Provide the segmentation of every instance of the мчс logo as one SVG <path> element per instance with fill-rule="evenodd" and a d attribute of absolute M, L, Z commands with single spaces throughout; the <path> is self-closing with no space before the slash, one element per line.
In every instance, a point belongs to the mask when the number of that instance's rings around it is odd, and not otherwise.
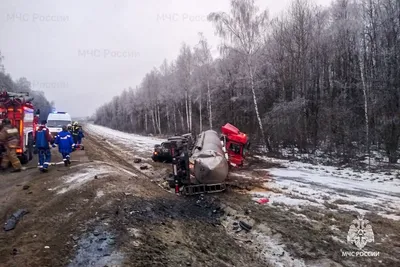
<path fill-rule="evenodd" d="M 367 244 L 367 243 L 374 242 L 374 235 L 371 224 L 368 220 L 364 220 L 363 216 L 359 214 L 358 219 L 353 220 L 348 232 L 347 238 L 347 242 L 353 244 L 359 248 L 360 250 L 364 248 Z"/>

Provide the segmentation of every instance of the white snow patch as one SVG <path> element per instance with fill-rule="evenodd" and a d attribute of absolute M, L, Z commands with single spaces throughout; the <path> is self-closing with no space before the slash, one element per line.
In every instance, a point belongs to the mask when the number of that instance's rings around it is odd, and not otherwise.
<path fill-rule="evenodd" d="M 145 151 L 151 152 L 156 144 L 160 144 L 167 140 L 153 137 L 139 136 L 141 135 L 125 133 L 120 131 L 97 125 L 92 124 L 88 124 L 86 127 L 88 131 L 91 131 L 102 136 L 111 141 L 128 149 L 133 148 L 131 149 L 136 150 L 142 152 L 147 152 Z"/>
<path fill-rule="evenodd" d="M 97 190 L 96 197 L 97 198 L 102 198 L 100 197 L 104 196 L 104 191 L 100 190 L 98 192 Z"/>
<path fill-rule="evenodd" d="M 303 260 L 293 258 L 285 249 L 280 243 L 279 240 L 275 240 L 274 238 L 267 235 L 261 233 L 255 232 L 252 234 L 256 235 L 256 241 L 263 245 L 261 253 L 267 261 L 271 264 L 276 267 L 284 267 L 288 266 L 297 267 L 306 267 L 306 266 Z"/>
<path fill-rule="evenodd" d="M 129 176 L 137 177 L 137 175 L 132 172 L 127 170 L 123 168 L 117 168 L 120 170 L 126 173 L 127 174 L 131 175 Z"/>
<path fill-rule="evenodd" d="M 346 244 L 346 242 L 335 236 L 330 236 L 332 240 L 338 243 Z"/>
<path fill-rule="evenodd" d="M 306 199 L 302 199 L 291 197 L 290 195 L 275 193 L 274 192 L 266 193 L 254 192 L 257 196 L 253 198 L 254 201 L 259 200 L 258 196 L 263 196 L 264 197 L 269 199 L 268 203 L 277 205 L 282 204 L 289 206 L 315 206 L 322 207 L 322 205 Z"/>
<path fill-rule="evenodd" d="M 141 231 L 139 229 L 135 228 L 131 227 L 133 228 L 128 228 L 127 231 L 128 229 L 129 236 L 136 238 L 140 238 L 141 236 Z"/>
<path fill-rule="evenodd" d="M 296 259 L 286 250 L 285 246 L 278 235 L 271 236 L 264 232 L 270 232 L 270 230 L 267 226 L 261 227 L 261 226 L 253 228 L 250 232 L 246 232 L 242 231 L 238 233 L 230 229 L 233 229 L 233 224 L 238 221 L 232 217 L 225 217 L 225 219 L 222 223 L 225 227 L 226 230 L 229 235 L 233 236 L 233 238 L 239 241 L 252 240 L 252 246 L 257 246 L 259 255 L 264 258 L 267 263 L 268 261 L 268 266 L 281 267 L 291 266 L 292 267 L 307 267 L 302 259 Z"/>
<path fill-rule="evenodd" d="M 74 189 L 78 188 L 84 184 L 92 180 L 97 176 L 99 178 L 103 177 L 102 176 L 110 174 L 116 172 L 114 171 L 110 167 L 102 166 L 89 166 L 84 169 L 71 175 L 66 175 L 61 177 L 61 180 L 63 180 L 63 185 L 48 190 L 58 190 L 56 194 L 62 194 Z"/>
<path fill-rule="evenodd" d="M 253 194 L 264 196 L 269 198 L 269 203 L 282 203 L 289 206 L 294 206 L 298 207 L 304 205 L 323 207 L 325 202 L 332 204 L 337 205 L 339 209 L 357 212 L 361 214 L 368 212 L 377 212 L 380 216 L 395 220 L 399 220 L 400 216 L 396 215 L 400 207 L 400 181 L 395 178 L 395 174 L 377 174 L 366 171 L 361 172 L 357 172 L 349 168 L 341 169 L 335 167 L 309 164 L 305 163 L 269 158 L 263 158 L 268 161 L 280 163 L 286 168 L 272 168 L 268 170 L 273 180 L 264 184 L 266 188 L 275 189 L 280 193 L 269 192 L 267 193 L 261 193 L 253 192 Z"/>
<path fill-rule="evenodd" d="M 380 213 L 382 212 L 378 213 L 378 215 L 380 215 L 382 217 L 389 219 L 398 221 L 399 219 L 400 221 L 400 216 L 398 215 L 390 214 Z"/>

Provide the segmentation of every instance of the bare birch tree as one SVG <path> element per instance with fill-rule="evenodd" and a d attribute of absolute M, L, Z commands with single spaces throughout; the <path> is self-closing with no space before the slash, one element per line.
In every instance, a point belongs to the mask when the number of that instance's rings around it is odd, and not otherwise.
<path fill-rule="evenodd" d="M 224 12 L 212 13 L 207 18 L 214 23 L 218 35 L 231 44 L 223 44 L 223 49 L 233 49 L 244 56 L 249 81 L 256 115 L 259 126 L 261 132 L 262 140 L 269 150 L 271 150 L 268 139 L 266 139 L 260 113 L 259 114 L 258 102 L 255 90 L 256 69 L 255 58 L 264 44 L 264 33 L 268 25 L 268 14 L 266 10 L 258 14 L 259 9 L 255 4 L 254 0 L 231 0 L 231 14 L 229 15 Z"/>

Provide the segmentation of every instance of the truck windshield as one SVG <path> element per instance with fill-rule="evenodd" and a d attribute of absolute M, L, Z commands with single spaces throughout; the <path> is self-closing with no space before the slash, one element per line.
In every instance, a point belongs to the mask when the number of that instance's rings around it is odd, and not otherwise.
<path fill-rule="evenodd" d="M 60 128 L 65 125 L 66 126 L 71 123 L 70 121 L 60 120 L 49 120 L 47 123 L 47 127 L 60 127 Z"/>
<path fill-rule="evenodd" d="M 235 143 L 230 143 L 229 149 L 235 153 L 235 154 L 239 154 L 240 156 L 241 150 L 241 146 L 239 144 Z"/>

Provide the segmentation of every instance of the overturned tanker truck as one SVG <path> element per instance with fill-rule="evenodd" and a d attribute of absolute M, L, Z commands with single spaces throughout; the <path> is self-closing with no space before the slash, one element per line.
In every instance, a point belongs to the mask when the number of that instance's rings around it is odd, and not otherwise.
<path fill-rule="evenodd" d="M 214 130 L 209 130 L 201 133 L 198 137 L 194 145 L 193 150 L 189 151 L 186 145 L 172 151 L 172 157 L 173 173 L 168 180 L 170 187 L 174 187 L 177 194 L 191 195 L 196 194 L 220 192 L 226 190 L 226 181 L 230 167 L 229 160 L 232 156 L 226 150 L 227 144 L 230 140 L 224 132 L 221 138 Z M 248 142 L 246 137 L 245 144 L 237 144 L 243 148 L 236 150 L 244 156 L 243 151 L 244 146 L 248 149 Z M 224 129 L 226 125 L 221 128 Z"/>

